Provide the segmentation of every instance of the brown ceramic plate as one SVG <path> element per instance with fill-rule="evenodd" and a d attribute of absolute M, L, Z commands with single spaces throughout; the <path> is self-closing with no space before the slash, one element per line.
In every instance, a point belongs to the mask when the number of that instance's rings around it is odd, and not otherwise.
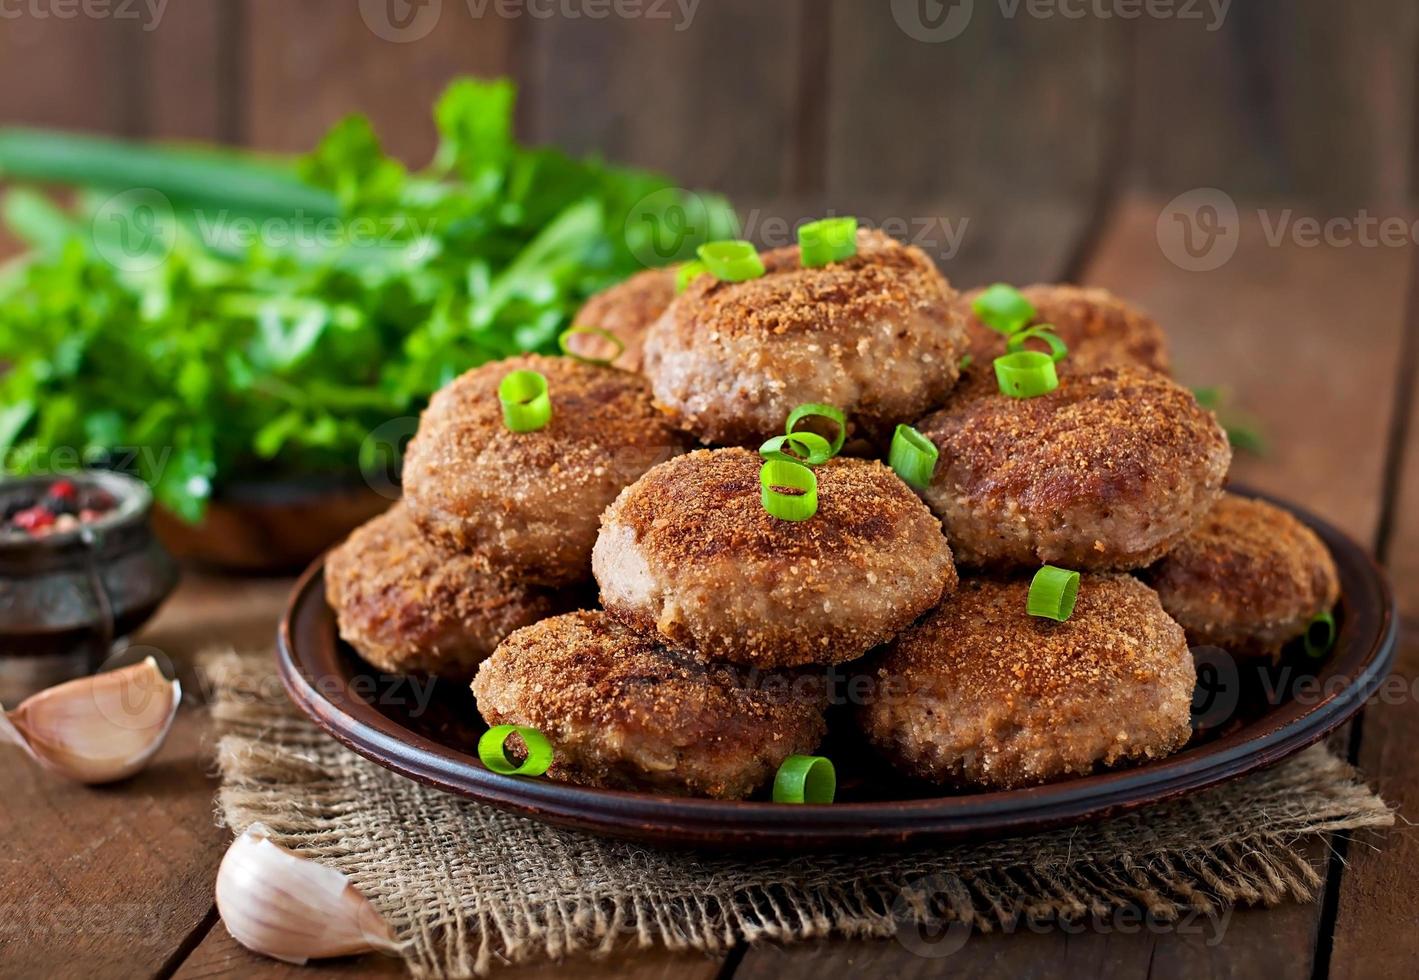
<path fill-rule="evenodd" d="M 483 768 L 474 749 L 483 727 L 466 685 L 380 675 L 338 638 L 333 614 L 324 599 L 323 563 L 317 561 L 298 582 L 280 628 L 278 657 L 283 679 L 293 701 L 329 734 L 381 766 L 452 793 L 559 825 L 661 845 L 733 849 L 745 848 L 806 849 L 861 847 L 996 836 L 1097 818 L 1201 789 L 1272 764 L 1312 744 L 1355 714 L 1388 674 L 1397 632 L 1392 595 L 1383 575 L 1362 548 L 1333 527 L 1295 508 L 1287 507 L 1325 539 L 1339 566 L 1343 595 L 1337 614 L 1340 635 L 1332 655 L 1318 663 L 1293 650 L 1275 668 L 1233 663 L 1227 656 L 1201 657 L 1194 738 L 1183 751 L 1164 760 L 1028 789 L 949 795 L 932 786 L 900 780 L 846 733 L 823 748 L 840 773 L 837 803 L 823 806 L 789 806 L 761 800 L 726 802 L 584 788 L 545 780 L 502 776 Z"/>

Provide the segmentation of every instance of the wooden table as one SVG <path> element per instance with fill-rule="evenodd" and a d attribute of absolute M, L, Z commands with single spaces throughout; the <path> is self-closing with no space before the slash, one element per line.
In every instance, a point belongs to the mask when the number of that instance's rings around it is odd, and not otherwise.
<path fill-rule="evenodd" d="M 1413 401 L 1418 293 L 1410 285 L 1416 249 L 1268 242 L 1255 209 L 1243 207 L 1237 253 L 1215 272 L 1190 272 L 1167 260 L 1155 235 L 1164 202 L 1133 197 L 1112 203 L 1098 216 L 1068 201 L 972 212 L 962 253 L 945 267 L 955 282 L 1070 278 L 1115 289 L 1151 309 L 1170 331 L 1178 376 L 1187 384 L 1228 386 L 1266 428 L 1272 447 L 1266 458 L 1238 457 L 1236 477 L 1314 509 L 1373 547 L 1391 570 L 1405 617 L 1419 615 L 1419 432 Z M 0 975 L 8 977 L 395 975 L 399 963 L 374 956 L 300 971 L 260 959 L 237 947 L 219 923 L 212 903 L 213 875 L 229 838 L 213 821 L 211 755 L 205 711 L 190 698 L 155 766 L 138 778 L 113 788 L 87 789 L 62 784 L 11 753 L 0 754 Z M 1147 931 L 1035 932 L 975 937 L 948 960 L 923 959 L 892 942 L 827 942 L 787 948 L 755 947 L 720 957 L 629 951 L 609 961 L 503 970 L 504 977 L 787 977 L 963 975 L 1129 977 L 1264 976 L 1276 978 L 1411 976 L 1419 959 L 1413 909 L 1419 906 L 1419 838 L 1403 819 L 1380 841 L 1316 840 L 1313 858 L 1326 869 L 1324 894 L 1310 904 L 1235 912 L 1222 937 Z M 181 664 L 212 644 L 269 645 L 288 581 L 219 580 L 191 575 L 139 641 L 157 647 Z M 1409 762 L 1419 735 L 1419 713 L 1412 695 L 1399 704 L 1375 705 L 1336 739 L 1402 814 L 1413 815 L 1419 802 L 1419 768 Z M 1406 679 L 1419 679 L 1419 631 L 1407 618 L 1397 668 Z M 963 216 L 948 204 L 911 213 Z"/>

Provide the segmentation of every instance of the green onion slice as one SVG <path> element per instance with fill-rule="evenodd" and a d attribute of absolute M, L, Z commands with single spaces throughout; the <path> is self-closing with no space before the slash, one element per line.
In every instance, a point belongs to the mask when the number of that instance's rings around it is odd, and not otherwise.
<path fill-rule="evenodd" d="M 834 765 L 829 759 L 819 756 L 791 755 L 786 758 L 777 771 L 773 788 L 773 801 L 777 803 L 804 804 L 827 804 L 833 802 L 836 790 L 836 774 Z"/>
<path fill-rule="evenodd" d="M 708 274 L 709 270 L 703 261 L 694 260 L 683 263 L 676 271 L 676 292 L 681 293 L 689 286 L 694 279 L 701 275 Z"/>
<path fill-rule="evenodd" d="M 489 770 L 505 775 L 540 776 L 547 772 L 553 762 L 553 749 L 547 738 L 534 727 L 504 724 L 492 727 L 480 737 L 477 748 L 480 759 Z M 508 759 L 505 752 L 505 741 L 514 733 L 521 737 L 528 755 L 519 766 Z"/>
<path fill-rule="evenodd" d="M 924 489 L 930 484 L 939 454 L 937 446 L 911 426 L 900 424 L 895 429 L 889 452 L 889 465 L 905 483 L 917 489 Z"/>
<path fill-rule="evenodd" d="M 1303 637 L 1305 652 L 1312 658 L 1324 657 L 1333 647 L 1336 640 L 1337 630 L 1332 611 L 1325 611 L 1316 615 L 1309 623 Z"/>
<path fill-rule="evenodd" d="M 505 424 L 508 429 L 515 432 L 535 431 L 544 427 L 551 421 L 552 409 L 546 377 L 539 372 L 528 370 L 516 370 L 503 377 L 497 392 L 502 405 Z"/>
<path fill-rule="evenodd" d="M 1036 351 L 1019 351 L 996 358 L 993 363 L 1001 392 L 1010 397 L 1025 398 L 1046 394 L 1058 387 L 1058 379 L 1053 360 L 1049 355 Z"/>
<path fill-rule="evenodd" d="M 788 417 L 786 424 L 786 433 L 794 436 L 796 426 L 804 419 L 815 416 L 827 419 L 836 425 L 837 431 L 831 443 L 831 452 L 835 457 L 846 441 L 846 424 L 844 412 L 832 406 L 814 403 L 805 403 L 794 408 Z"/>
<path fill-rule="evenodd" d="M 1045 342 L 1049 348 L 1049 355 L 1056 364 L 1068 354 L 1067 345 L 1056 334 L 1052 325 L 1043 324 L 1013 333 L 1007 340 L 1007 352 L 1014 353 L 1025 349 L 1025 343 L 1033 339 Z"/>
<path fill-rule="evenodd" d="M 1080 572 L 1044 565 L 1035 575 L 1031 583 L 1027 600 L 1027 613 L 1031 616 L 1046 618 L 1062 622 L 1070 618 L 1076 603 L 1080 579 Z"/>
<path fill-rule="evenodd" d="M 987 326 L 1004 334 L 1011 334 L 1028 324 L 1037 314 L 1035 307 L 1016 288 L 1004 283 L 996 283 L 983 290 L 972 302 L 972 309 L 978 319 Z"/>
<path fill-rule="evenodd" d="M 967 354 L 959 361 L 959 370 L 963 371 L 970 367 L 974 359 L 972 354 Z"/>
<path fill-rule="evenodd" d="M 815 433 L 805 431 L 771 438 L 762 445 L 759 451 L 766 459 L 792 462 L 811 467 L 821 465 L 829 460 L 833 454 L 829 441 Z"/>
<path fill-rule="evenodd" d="M 858 222 L 854 216 L 824 219 L 800 226 L 797 235 L 800 248 L 801 265 L 806 268 L 824 266 L 856 255 Z"/>
<path fill-rule="evenodd" d="M 700 259 L 710 274 L 723 281 L 740 282 L 757 278 L 765 275 L 765 268 L 761 258 L 751 242 L 741 240 L 721 240 L 700 245 L 697 251 Z"/>
<path fill-rule="evenodd" d="M 599 327 L 581 326 L 572 326 L 559 336 L 558 343 L 563 354 L 585 363 L 610 366 L 624 351 L 626 346 L 623 341 L 608 330 Z M 598 358 L 581 355 L 570 349 L 570 339 L 577 335 L 587 335 L 599 337 L 614 346 L 614 352 L 609 358 Z"/>
<path fill-rule="evenodd" d="M 764 463 L 761 469 L 761 499 L 765 510 L 773 516 L 783 520 L 796 522 L 810 519 L 817 511 L 817 478 L 811 469 L 799 463 L 785 460 L 771 459 Z M 789 493 L 784 490 L 795 490 L 799 493 Z"/>

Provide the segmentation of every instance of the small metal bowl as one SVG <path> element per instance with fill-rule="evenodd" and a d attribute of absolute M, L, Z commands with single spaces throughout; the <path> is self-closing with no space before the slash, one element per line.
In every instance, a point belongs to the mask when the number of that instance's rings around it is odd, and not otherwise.
<path fill-rule="evenodd" d="M 115 497 L 116 506 L 97 520 L 39 538 L 0 533 L 0 704 L 12 706 L 35 691 L 94 671 L 110 653 L 116 641 L 136 631 L 169 595 L 177 581 L 177 567 L 153 534 L 150 522 L 153 498 L 146 484 L 121 474 L 99 470 L 63 476 L 81 487 L 99 487 Z M 0 480 L 0 508 L 17 497 L 39 497 L 60 475 Z"/>

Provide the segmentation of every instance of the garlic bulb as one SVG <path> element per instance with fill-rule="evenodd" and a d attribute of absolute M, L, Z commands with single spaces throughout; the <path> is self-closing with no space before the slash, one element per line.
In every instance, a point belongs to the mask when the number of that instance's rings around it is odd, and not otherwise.
<path fill-rule="evenodd" d="M 151 657 L 139 664 L 60 684 L 31 696 L 7 714 L 0 709 L 0 741 L 10 741 L 22 747 L 41 765 L 70 779 L 89 784 L 105 783 L 127 778 L 144 769 L 164 742 L 181 700 L 180 683 L 167 680 Z"/>
<path fill-rule="evenodd" d="M 255 823 L 231 845 L 219 868 L 216 884 L 216 905 L 229 933 L 242 945 L 259 954 L 301 966 L 311 959 L 344 956 L 375 951 L 396 952 L 401 948 L 387 923 L 342 872 L 302 857 L 269 841 L 264 826 Z"/>

